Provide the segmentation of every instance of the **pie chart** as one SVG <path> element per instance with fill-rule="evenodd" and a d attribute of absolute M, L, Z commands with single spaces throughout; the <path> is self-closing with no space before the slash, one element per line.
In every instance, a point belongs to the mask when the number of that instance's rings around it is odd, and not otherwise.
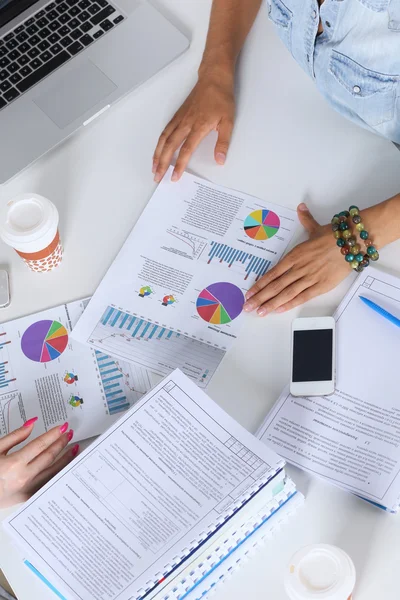
<path fill-rule="evenodd" d="M 221 325 L 230 323 L 241 314 L 245 300 L 242 291 L 236 286 L 227 282 L 218 282 L 210 285 L 199 294 L 196 304 L 197 311 L 200 317 L 205 321 L 215 325 Z"/>
<path fill-rule="evenodd" d="M 21 342 L 21 348 L 25 356 L 32 361 L 44 363 L 57 359 L 64 351 L 67 347 L 68 343 L 68 333 L 65 327 L 57 321 L 47 320 L 42 320 L 34 323 L 24 332 Z"/>
<path fill-rule="evenodd" d="M 249 214 L 244 223 L 244 229 L 246 234 L 250 237 L 256 240 L 265 240 L 273 237 L 279 230 L 280 224 L 280 220 L 277 214 L 269 210 L 257 210 Z"/>

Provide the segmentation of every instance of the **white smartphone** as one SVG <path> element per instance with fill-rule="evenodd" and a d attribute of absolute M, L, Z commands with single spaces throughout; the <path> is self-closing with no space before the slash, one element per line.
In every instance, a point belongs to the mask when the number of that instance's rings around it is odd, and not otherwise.
<path fill-rule="evenodd" d="M 9 278 L 8 273 L 5 269 L 0 269 L 0 308 L 6 308 L 10 303 L 10 297 Z"/>
<path fill-rule="evenodd" d="M 292 362 L 290 391 L 293 396 L 323 396 L 333 394 L 335 390 L 336 353 L 335 344 L 335 320 L 331 317 L 319 317 L 315 318 L 299 318 L 294 320 L 292 326 Z"/>

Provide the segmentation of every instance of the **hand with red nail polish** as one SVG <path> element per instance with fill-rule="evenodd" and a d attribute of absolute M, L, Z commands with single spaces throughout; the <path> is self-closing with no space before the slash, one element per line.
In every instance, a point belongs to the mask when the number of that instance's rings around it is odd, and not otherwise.
<path fill-rule="evenodd" d="M 180 179 L 192 155 L 202 140 L 213 130 L 218 131 L 218 139 L 214 153 L 214 158 L 217 164 L 221 166 L 225 164 L 234 124 L 235 105 L 234 92 L 234 75 L 232 69 L 223 69 L 220 65 L 216 64 L 209 68 L 202 68 L 196 85 L 187 99 L 164 130 L 159 139 L 153 158 L 152 170 L 155 182 L 160 182 L 170 165 L 175 152 L 181 146 L 171 180 L 174 182 Z"/>
<path fill-rule="evenodd" d="M 26 421 L 23 426 L 0 439 L 0 508 L 2 508 L 25 501 L 43 485 L 62 469 L 77 455 L 79 448 L 77 444 L 71 449 L 64 452 L 66 447 L 73 437 L 73 429 L 68 430 L 68 423 L 55 427 L 31 441 L 27 441 L 35 427 L 38 417 L 33 417 Z M 20 446 L 18 450 L 13 451 L 16 446 Z"/>

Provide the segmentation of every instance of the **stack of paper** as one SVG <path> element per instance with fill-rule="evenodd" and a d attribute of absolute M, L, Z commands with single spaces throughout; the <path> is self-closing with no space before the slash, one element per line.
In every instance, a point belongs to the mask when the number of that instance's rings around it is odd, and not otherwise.
<path fill-rule="evenodd" d="M 64 600 L 126 600 L 156 597 L 160 600 L 204 597 L 239 566 L 255 547 L 272 535 L 303 500 L 292 482 L 284 475 L 282 459 L 240 426 L 207 397 L 200 389 L 180 372 L 176 371 L 139 402 L 103 435 L 11 517 L 5 524 L 6 530 L 27 555 L 26 564 Z"/>
<path fill-rule="evenodd" d="M 326 397 L 293 397 L 286 388 L 259 431 L 259 438 L 290 462 L 339 486 L 391 512 L 397 512 L 400 504 L 400 374 L 399 367 L 400 345 L 400 330 L 392 323 L 373 311 L 360 300 L 361 295 L 400 318 L 400 279 L 371 267 L 361 273 L 335 313 L 337 328 L 337 383 L 334 395 Z"/>

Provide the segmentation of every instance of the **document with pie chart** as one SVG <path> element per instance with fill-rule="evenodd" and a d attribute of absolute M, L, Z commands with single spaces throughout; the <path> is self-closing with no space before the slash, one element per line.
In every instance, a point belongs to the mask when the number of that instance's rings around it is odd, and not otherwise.
<path fill-rule="evenodd" d="M 225 352 L 237 338 L 240 329 L 250 316 L 242 314 L 246 292 L 278 263 L 289 246 L 298 225 L 297 212 L 280 206 L 271 199 L 260 199 L 220 186 L 186 173 L 178 183 L 171 183 L 171 168 L 158 187 L 94 295 L 72 334 L 75 339 L 110 354 L 146 367 L 161 374 L 164 365 L 164 375 L 173 368 L 184 366 L 189 377 L 192 367 L 198 381 L 214 369 L 221 355 L 210 357 L 209 349 Z"/>
<path fill-rule="evenodd" d="M 22 426 L 26 420 L 37 415 L 38 419 L 29 440 L 67 421 L 74 432 L 74 442 L 100 434 L 157 383 L 159 379 L 149 371 L 137 365 L 114 359 L 105 353 L 94 350 L 72 339 L 71 334 L 72 329 L 84 311 L 88 300 L 72 302 L 0 325 L 0 437 Z"/>
<path fill-rule="evenodd" d="M 73 332 L 74 338 L 97 349 L 161 372 L 163 365 L 184 368 L 189 376 L 191 368 L 199 383 L 203 375 L 215 370 L 216 361 L 221 360 L 221 354 L 210 356 L 210 350 L 224 352 L 234 343 L 241 328 L 250 317 L 242 313 L 246 292 L 278 263 L 289 246 L 298 225 L 297 212 L 280 206 L 270 198 L 261 199 L 217 185 L 187 173 L 176 183 L 171 183 L 171 168 L 156 190 L 111 267 L 107 273 Z"/>

